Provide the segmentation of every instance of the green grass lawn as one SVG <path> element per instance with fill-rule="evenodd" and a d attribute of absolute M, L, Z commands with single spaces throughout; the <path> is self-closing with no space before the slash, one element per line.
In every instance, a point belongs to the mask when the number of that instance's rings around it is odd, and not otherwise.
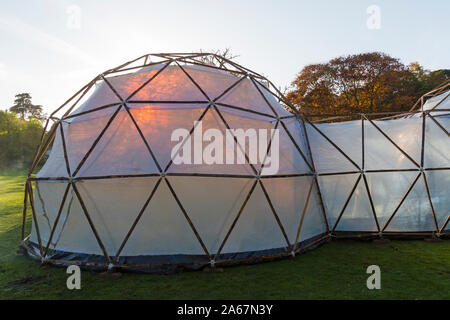
<path fill-rule="evenodd" d="M 38 262 L 23 256 L 16 256 L 16 250 L 20 241 L 20 229 L 25 175 L 16 172 L 0 176 L 0 299 L 450 299 L 450 241 L 431 243 L 423 241 L 392 241 L 388 243 L 378 244 L 368 242 L 334 241 L 323 245 L 317 249 L 292 259 L 253 265 L 246 265 L 226 268 L 224 273 L 214 274 L 198 272 L 189 272 L 172 275 L 123 274 L 121 278 L 113 279 L 104 278 L 95 273 L 82 271 L 81 290 L 71 290 L 66 289 L 67 274 L 65 268 L 47 266 L 42 268 Z M 380 265 L 381 271 L 381 290 L 367 290 L 366 285 L 366 267 L 372 264 Z"/>

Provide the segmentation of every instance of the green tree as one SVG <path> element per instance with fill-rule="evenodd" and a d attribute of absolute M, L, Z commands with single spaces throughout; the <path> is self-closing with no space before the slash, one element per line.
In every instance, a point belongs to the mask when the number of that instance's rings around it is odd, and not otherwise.
<path fill-rule="evenodd" d="M 40 105 L 33 105 L 31 101 L 31 95 L 28 93 L 20 93 L 15 96 L 14 105 L 8 109 L 11 112 L 17 113 L 22 120 L 31 119 L 35 119 L 41 121 L 45 120 L 45 116 L 43 112 L 43 107 Z"/>
<path fill-rule="evenodd" d="M 42 125 L 39 121 L 32 119 L 28 121 L 18 118 L 15 113 L 0 110 L 0 168 L 19 167 L 28 167 L 30 166 L 43 129 Z"/>

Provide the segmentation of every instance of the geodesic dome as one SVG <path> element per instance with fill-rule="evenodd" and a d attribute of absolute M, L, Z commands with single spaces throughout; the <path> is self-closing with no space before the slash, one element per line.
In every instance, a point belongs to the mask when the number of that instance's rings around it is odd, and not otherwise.
<path fill-rule="evenodd" d="M 35 176 L 29 175 L 25 196 L 32 204 L 33 225 L 30 238 L 23 242 L 30 255 L 53 264 L 75 264 L 103 268 L 119 268 L 150 271 L 167 271 L 179 267 L 194 268 L 291 256 L 313 247 L 330 237 L 344 233 L 374 235 L 408 233 L 439 234 L 445 232 L 450 204 L 445 191 L 449 183 L 448 117 L 437 119 L 426 113 L 417 119 L 373 120 L 362 114 L 359 120 L 336 123 L 319 123 L 312 117 L 289 112 L 289 101 L 264 77 L 220 56 L 205 53 L 146 55 L 102 74 L 94 79 L 51 116 L 50 120 L 55 121 L 47 140 L 43 139 L 34 160 L 32 172 L 51 143 L 52 147 L 48 160 Z M 181 162 L 174 160 L 183 153 L 189 161 Z M 173 138 L 177 129 L 188 134 Z M 248 142 L 257 137 L 256 149 Z M 205 150 L 209 150 L 212 159 L 206 159 Z M 212 143 L 224 147 L 212 150 Z M 268 170 L 277 161 L 276 170 Z"/>

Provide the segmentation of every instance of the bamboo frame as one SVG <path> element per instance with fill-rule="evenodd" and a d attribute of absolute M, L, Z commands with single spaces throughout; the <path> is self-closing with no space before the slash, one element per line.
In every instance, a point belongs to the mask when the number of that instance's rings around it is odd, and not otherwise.
<path fill-rule="evenodd" d="M 161 184 L 164 181 L 204 252 L 206 260 L 194 261 L 190 264 L 201 266 L 256 261 L 287 257 L 334 237 L 343 237 L 345 232 L 336 230 L 348 204 L 362 179 L 368 197 L 377 232 L 362 232 L 354 234 L 350 237 L 405 235 L 404 236 L 438 234 L 443 233 L 450 217 L 447 217 L 443 225 L 439 227 L 426 175 L 426 171 L 443 170 L 450 170 L 450 167 L 424 168 L 426 120 L 427 116 L 449 137 L 449 133 L 436 118 L 450 109 L 444 109 L 423 111 L 424 96 L 420 99 L 421 109 L 407 112 L 382 112 L 370 114 L 356 113 L 336 116 L 331 114 L 315 115 L 299 113 L 286 97 L 265 77 L 223 57 L 208 53 L 159 53 L 147 54 L 108 70 L 93 79 L 53 112 L 47 120 L 34 156 L 25 187 L 24 206 L 22 220 L 22 239 L 26 248 L 25 235 L 28 201 L 30 201 L 33 222 L 36 227 L 40 257 L 30 249 L 30 253 L 48 263 L 63 264 L 76 264 L 90 266 L 129 268 L 141 266 L 154 266 L 159 264 L 118 264 L 122 251 Z M 206 105 L 197 121 L 201 121 L 208 112 L 216 112 L 220 119 L 227 129 L 231 128 L 219 109 L 228 108 L 264 117 L 269 122 L 275 122 L 274 128 L 281 126 L 308 167 L 309 172 L 280 174 L 260 176 L 272 142 L 271 137 L 264 160 L 258 171 L 250 162 L 248 156 L 233 134 L 234 141 L 244 154 L 246 162 L 250 165 L 253 174 L 243 175 L 237 174 L 173 173 L 167 172 L 173 163 L 172 159 L 164 167 L 159 164 L 151 146 L 143 134 L 130 109 L 129 104 L 195 104 Z M 253 179 L 252 185 L 219 247 L 215 253 L 210 253 L 177 194 L 169 181 L 172 176 L 187 176 L 200 178 L 211 177 Z M 114 256 L 109 256 L 76 184 L 81 181 L 146 177 L 159 177 Z M 102 176 L 76 176 L 116 117 L 122 111 L 127 112 L 157 168 L 158 172 L 135 174 L 114 174 Z M 250 258 L 228 259 L 217 260 L 258 184 L 261 188 L 265 198 L 290 252 Z M 69 261 L 46 258 L 70 188 L 72 188 L 102 252 L 107 263 Z M 295 242 L 291 243 L 263 181 L 270 179 L 281 179 L 291 177 L 311 177 L 305 202 L 299 218 Z M 417 172 L 418 174 L 385 224 L 380 226 L 366 175 L 385 172 Z M 70 168 L 69 160 L 63 125 L 64 121 L 109 108 L 115 108 L 109 119 L 84 156 L 75 168 Z M 138 92 L 146 87 L 170 65 L 178 67 L 206 99 L 201 101 L 145 101 L 134 98 Z M 422 175 L 435 228 L 434 232 L 390 232 L 386 230 L 414 186 Z M 367 170 L 365 166 L 365 122 L 375 127 L 387 140 L 417 167 L 413 169 L 387 169 Z M 33 199 L 32 181 L 59 181 L 67 185 L 46 246 L 43 247 Z M 420 113 L 423 117 L 422 124 L 421 157 L 419 164 L 388 136 L 372 119 L 390 119 L 407 116 Z M 361 117 L 361 167 L 330 138 L 320 130 L 316 124 L 328 120 L 349 117 Z M 322 177 L 347 174 L 359 174 L 333 226 L 330 228 L 319 181 Z M 307 124 L 327 141 L 355 167 L 355 171 L 322 172 L 316 169 L 307 128 Z M 186 70 L 186 65 L 198 65 L 228 73 L 235 76 L 237 80 L 216 97 L 210 97 Z M 58 133 L 61 137 L 64 159 L 66 165 L 67 177 L 34 177 L 32 173 L 54 140 Z M 298 246 L 304 220 L 309 204 L 313 189 L 315 187 L 326 230 L 325 235 L 305 245 Z M 263 100 L 269 113 L 261 112 L 220 102 L 222 98 L 229 93 L 245 79 L 249 80 Z M 125 98 L 120 95 L 108 79 L 119 74 L 155 65 L 162 65 L 160 69 Z M 100 106 L 86 111 L 71 113 L 87 93 L 99 81 L 103 81 L 120 102 Z M 302 151 L 284 122 L 291 118 L 299 123 L 302 129 L 307 150 Z M 265 96 L 263 90 L 285 104 L 294 114 L 287 116 L 280 116 Z M 73 103 L 62 116 L 44 139 L 50 120 L 55 121 L 54 114 L 69 105 Z M 200 59 L 210 55 L 220 63 L 219 67 L 206 64 Z M 440 94 L 449 88 L 450 82 L 427 94 L 431 96 Z M 180 149 L 195 130 L 194 125 L 180 147 Z M 151 58 L 161 60 L 148 63 Z M 323 120 L 312 120 L 319 117 Z"/>

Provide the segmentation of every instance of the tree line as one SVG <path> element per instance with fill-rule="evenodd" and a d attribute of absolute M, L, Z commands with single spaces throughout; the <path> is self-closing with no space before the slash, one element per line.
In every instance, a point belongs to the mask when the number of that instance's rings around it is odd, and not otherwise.
<path fill-rule="evenodd" d="M 43 128 L 42 122 L 45 118 L 42 105 L 32 105 L 30 93 L 20 93 L 15 96 L 14 105 L 9 108 L 9 111 L 0 110 L 0 168 L 25 168 L 30 167 L 35 152 L 38 145 Z"/>

